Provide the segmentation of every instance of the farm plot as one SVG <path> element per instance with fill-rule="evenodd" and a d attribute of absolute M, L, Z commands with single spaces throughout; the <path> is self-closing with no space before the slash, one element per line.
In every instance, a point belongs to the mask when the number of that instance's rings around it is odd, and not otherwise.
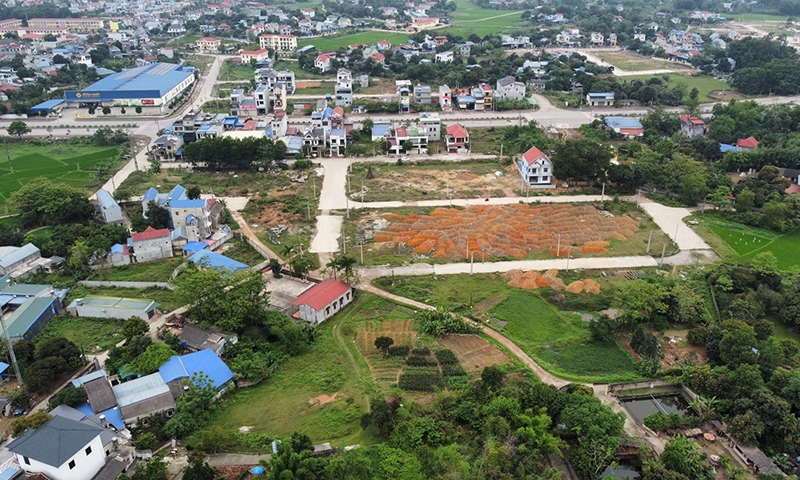
<path fill-rule="evenodd" d="M 385 230 L 374 234 L 374 242 L 392 242 L 398 245 L 406 245 L 419 255 L 429 255 L 436 259 L 462 260 L 470 258 L 471 252 L 475 259 L 486 260 L 497 258 L 525 258 L 532 254 L 548 253 L 552 256 L 582 253 L 606 253 L 610 244 L 604 240 L 610 239 L 626 242 L 637 233 L 640 224 L 629 216 L 607 217 L 591 205 L 574 206 L 565 204 L 555 205 L 532 206 L 525 204 L 469 207 L 463 210 L 443 208 L 434 209 L 429 215 L 412 214 L 408 215 L 388 214 L 384 218 L 391 223 Z"/>
<path fill-rule="evenodd" d="M 394 340 L 394 346 L 404 346 L 413 347 L 417 340 L 417 333 L 412 330 L 414 322 L 410 319 L 403 320 L 394 319 L 371 323 L 365 323 L 358 326 L 356 342 L 361 354 L 369 365 L 374 381 L 393 383 L 398 382 L 398 377 L 404 361 L 403 357 L 386 355 L 374 346 L 375 339 L 379 337 L 388 337 Z"/>
<path fill-rule="evenodd" d="M 498 348 L 476 335 L 448 335 L 439 340 L 440 344 L 453 352 L 456 356 L 461 364 L 468 373 L 480 373 L 486 366 L 503 365 L 509 361 L 508 356 Z"/>

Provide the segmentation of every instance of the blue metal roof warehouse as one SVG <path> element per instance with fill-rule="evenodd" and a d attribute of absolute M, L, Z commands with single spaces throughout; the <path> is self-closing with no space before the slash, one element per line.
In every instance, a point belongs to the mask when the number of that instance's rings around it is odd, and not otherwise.
<path fill-rule="evenodd" d="M 193 69 L 187 69 L 180 65 L 167 63 L 156 63 L 129 69 L 109 76 L 79 91 L 66 91 L 66 102 L 97 102 L 112 103 L 116 101 L 136 105 L 140 103 L 144 105 L 161 105 L 176 96 L 194 81 Z"/>
<path fill-rule="evenodd" d="M 205 265 L 208 267 L 216 268 L 230 271 L 231 273 L 249 268 L 247 265 L 237 261 L 218 253 L 206 250 L 200 250 L 189 257 L 189 260 L 195 263 Z"/>

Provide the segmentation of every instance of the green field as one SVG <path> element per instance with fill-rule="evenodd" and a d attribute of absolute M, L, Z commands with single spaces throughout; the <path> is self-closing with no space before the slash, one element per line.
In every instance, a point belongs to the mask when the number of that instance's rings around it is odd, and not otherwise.
<path fill-rule="evenodd" d="M 373 45 L 382 40 L 390 41 L 394 45 L 401 45 L 407 42 L 409 35 L 400 33 L 390 33 L 382 32 L 369 31 L 339 36 L 333 36 L 318 38 L 298 39 L 298 46 L 301 47 L 313 44 L 318 52 L 336 50 L 340 47 L 346 47 L 351 44 L 358 44 L 363 43 L 369 45 Z"/>
<path fill-rule="evenodd" d="M 466 37 L 473 33 L 482 37 L 488 34 L 497 34 L 506 33 L 515 27 L 529 27 L 528 23 L 521 20 L 523 10 L 515 11 L 487 9 L 474 4 L 468 0 L 456 0 L 457 10 L 451 13 L 450 26 L 437 31 Z"/>
<path fill-rule="evenodd" d="M 450 310 L 469 315 L 480 315 L 479 308 L 486 308 L 487 318 L 509 322 L 502 328 L 497 328 L 551 373 L 570 380 L 590 382 L 603 381 L 622 381 L 637 378 L 634 361 L 619 345 L 591 342 L 587 324 L 576 315 L 565 314 L 543 299 L 553 294 L 552 290 L 544 289 L 534 292 L 508 287 L 501 275 L 487 274 L 483 275 L 461 275 L 402 277 L 377 279 L 376 285 L 398 295 L 433 305 L 441 305 Z M 591 305 L 602 301 L 600 297 L 587 294 L 573 295 L 568 297 L 582 303 L 587 311 L 592 312 L 600 307 Z M 494 300 L 483 306 L 480 302 L 490 297 Z M 597 279 L 606 288 L 611 288 L 607 282 Z"/>
<path fill-rule="evenodd" d="M 76 317 L 66 314 L 55 316 L 50 322 L 36 337 L 36 344 L 52 338 L 64 337 L 73 342 L 87 354 L 95 354 L 106 350 L 123 340 L 120 331 L 124 320 L 100 318 Z"/>
<path fill-rule="evenodd" d="M 374 311 L 362 307 L 376 303 L 376 297 L 366 293 L 359 293 L 354 303 L 336 316 L 316 329 L 316 342 L 309 353 L 287 360 L 270 379 L 259 385 L 237 391 L 225 399 L 223 409 L 211 420 L 211 425 L 218 425 L 231 432 L 236 432 L 241 426 L 253 426 L 253 431 L 287 439 L 294 431 L 309 435 L 313 442 L 331 442 L 333 446 L 340 447 L 357 443 L 365 446 L 381 442 L 373 428 L 361 430 L 360 417 L 368 411 L 369 396 L 376 393 L 368 366 L 358 352 L 355 343 L 342 334 L 344 323 L 366 321 L 365 313 Z M 314 399 L 321 395 L 335 396 L 337 400 L 324 404 L 312 404 Z"/>
<path fill-rule="evenodd" d="M 140 263 L 115 267 L 107 267 L 96 270 L 96 275 L 91 279 L 98 281 L 118 281 L 141 282 L 166 282 L 170 281 L 173 270 L 179 266 L 185 260 L 182 258 L 173 258 L 154 262 Z"/>
<path fill-rule="evenodd" d="M 235 62 L 232 59 L 224 60 L 218 79 L 219 81 L 250 80 L 254 78 L 254 67 L 249 64 L 243 64 Z"/>
<path fill-rule="evenodd" d="M 796 229 L 790 232 L 782 234 L 725 221 L 706 215 L 694 215 L 701 222 L 695 229 L 719 254 L 731 260 L 745 262 L 750 260 L 760 253 L 769 251 L 777 257 L 778 268 L 785 269 L 800 266 L 800 257 L 797 253 L 797 249 L 800 244 L 800 229 Z"/>
<path fill-rule="evenodd" d="M 710 98 L 708 95 L 710 91 L 723 90 L 731 90 L 731 88 L 726 82 L 710 77 L 700 76 L 696 77 L 680 74 L 665 74 L 663 75 L 637 75 L 621 77 L 616 77 L 621 81 L 641 80 L 646 81 L 651 78 L 656 77 L 661 78 L 665 76 L 669 76 L 669 86 L 671 87 L 675 84 L 682 81 L 686 84 L 689 90 L 696 87 L 699 92 L 699 99 L 704 100 Z"/>
<path fill-rule="evenodd" d="M 777 15 L 766 14 L 748 13 L 737 13 L 733 14 L 729 14 L 723 15 L 726 17 L 738 22 L 742 21 L 747 22 L 776 21 L 786 22 L 789 17 L 785 16 Z"/>
<path fill-rule="evenodd" d="M 93 169 L 102 162 L 116 159 L 118 148 L 96 147 L 84 145 L 60 144 L 39 146 L 21 143 L 11 143 L 7 145 L 15 173 L 10 172 L 8 161 L 4 159 L 0 164 L 0 216 L 8 213 L 8 200 L 13 193 L 32 180 L 39 177 L 46 177 L 51 180 L 77 188 L 86 188 L 87 192 L 97 186 L 93 176 Z"/>

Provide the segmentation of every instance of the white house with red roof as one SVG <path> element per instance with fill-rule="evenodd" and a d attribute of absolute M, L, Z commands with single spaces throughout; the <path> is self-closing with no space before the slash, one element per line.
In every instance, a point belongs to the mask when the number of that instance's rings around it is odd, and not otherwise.
<path fill-rule="evenodd" d="M 264 49 L 257 50 L 243 50 L 240 54 L 241 62 L 244 64 L 248 64 L 253 60 L 257 62 L 268 59 L 269 55 L 268 50 Z"/>
<path fill-rule="evenodd" d="M 458 124 L 454 124 L 447 127 L 445 139 L 446 143 L 447 153 L 469 153 L 470 149 L 470 144 L 469 135 L 465 127 Z"/>
<path fill-rule="evenodd" d="M 684 114 L 680 116 L 681 124 L 681 134 L 689 138 L 693 138 L 703 136 L 706 132 L 706 125 L 703 120 L 695 116 L 689 116 Z"/>
<path fill-rule="evenodd" d="M 377 43 L 377 49 L 380 50 L 386 50 L 391 49 L 392 45 L 393 44 L 389 41 L 385 40 L 379 40 Z"/>
<path fill-rule="evenodd" d="M 306 290 L 291 303 L 293 318 L 302 319 L 315 326 L 320 324 L 333 316 L 347 305 L 353 301 L 354 291 L 352 287 L 343 281 L 327 279 L 313 286 Z"/>
<path fill-rule="evenodd" d="M 315 68 L 319 69 L 321 73 L 328 72 L 331 68 L 331 57 L 335 56 L 335 52 L 327 52 L 321 54 L 316 57 L 314 64 Z"/>
<path fill-rule="evenodd" d="M 759 142 L 752 136 L 744 139 L 738 139 L 736 145 L 739 151 L 745 151 L 757 149 Z"/>
<path fill-rule="evenodd" d="M 132 247 L 132 252 L 136 262 L 147 262 L 172 257 L 173 255 L 171 236 L 169 228 L 160 229 L 156 229 L 149 227 L 142 232 L 132 234 L 130 238 L 129 247 Z"/>
<path fill-rule="evenodd" d="M 542 152 L 537 147 L 533 147 L 524 153 L 517 165 L 522 178 L 531 188 L 555 188 L 552 183 L 553 175 L 553 169 L 551 160 Z"/>

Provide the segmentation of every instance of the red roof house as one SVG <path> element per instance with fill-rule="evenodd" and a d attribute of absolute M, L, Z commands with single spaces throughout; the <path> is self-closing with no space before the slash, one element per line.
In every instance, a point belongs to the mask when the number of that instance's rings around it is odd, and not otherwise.
<path fill-rule="evenodd" d="M 532 188 L 552 188 L 553 172 L 553 168 L 551 160 L 542 152 L 537 147 L 533 147 L 524 153 L 521 160 L 516 164 L 523 180 Z"/>
<path fill-rule="evenodd" d="M 129 244 L 132 248 L 137 262 L 145 262 L 157 260 L 165 258 L 171 258 L 173 254 L 170 230 L 166 228 L 157 230 L 149 226 L 145 231 L 132 234 Z"/>
<path fill-rule="evenodd" d="M 327 279 L 313 286 L 306 290 L 291 303 L 294 311 L 293 317 L 303 319 L 313 325 L 318 325 L 330 318 L 347 305 L 353 301 L 353 287 L 342 281 Z"/>
<path fill-rule="evenodd" d="M 737 147 L 741 150 L 751 150 L 757 148 L 759 142 L 752 136 L 745 139 L 738 139 L 737 143 Z"/>
<path fill-rule="evenodd" d="M 155 229 L 152 227 L 148 227 L 145 231 L 138 233 L 133 233 L 131 237 L 134 242 L 149 240 L 155 239 L 163 237 L 169 237 L 170 233 L 169 229 Z"/>
<path fill-rule="evenodd" d="M 458 124 L 448 125 L 446 129 L 446 137 L 445 137 L 447 152 L 450 153 L 469 153 L 469 135 L 465 128 Z"/>

